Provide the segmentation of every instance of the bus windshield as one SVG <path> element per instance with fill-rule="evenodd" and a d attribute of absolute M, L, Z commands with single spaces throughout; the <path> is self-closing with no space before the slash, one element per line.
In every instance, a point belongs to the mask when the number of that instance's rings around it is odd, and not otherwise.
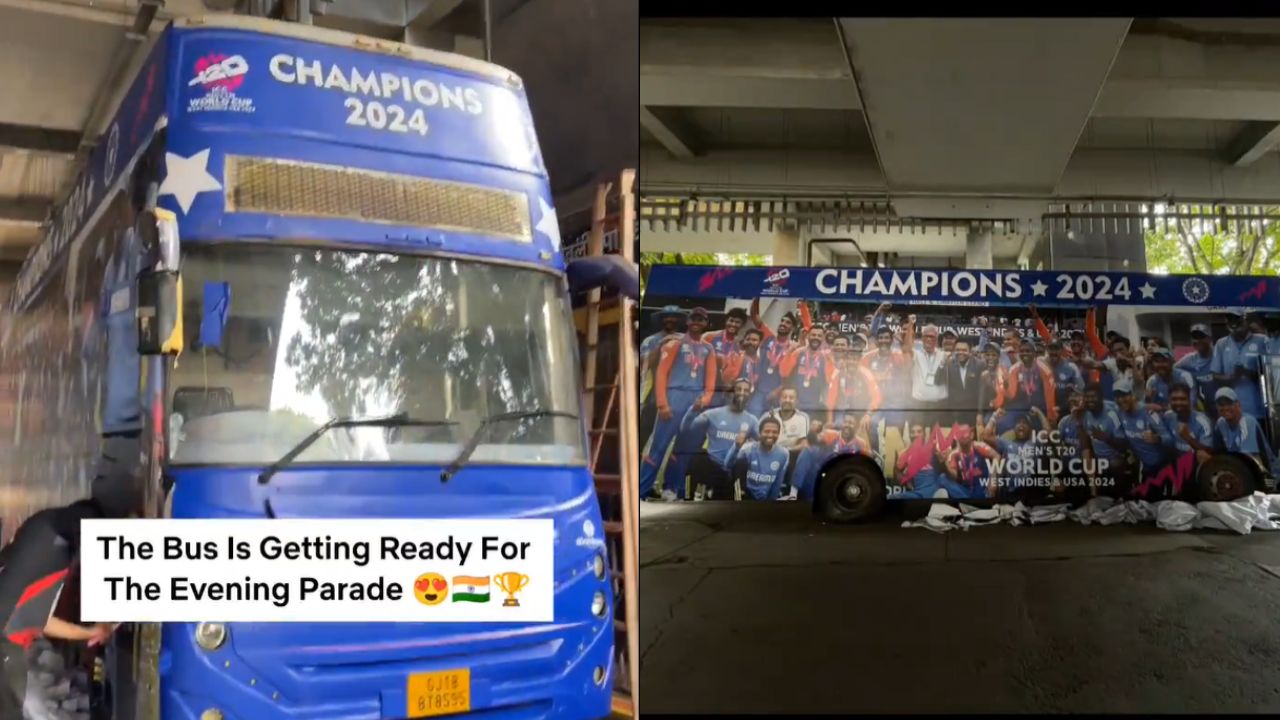
<path fill-rule="evenodd" d="M 562 279 L 543 271 L 484 262 L 340 250 L 236 243 L 185 248 L 183 260 L 185 351 L 177 360 L 170 379 L 170 455 L 175 464 L 264 464 L 274 462 L 330 418 L 403 415 L 429 423 L 426 427 L 362 427 L 331 430 L 297 459 L 301 463 L 449 463 L 487 416 L 549 409 L 578 415 L 576 348 Z M 579 464 L 585 460 L 580 422 L 566 417 L 546 416 L 486 428 L 469 464 Z"/>

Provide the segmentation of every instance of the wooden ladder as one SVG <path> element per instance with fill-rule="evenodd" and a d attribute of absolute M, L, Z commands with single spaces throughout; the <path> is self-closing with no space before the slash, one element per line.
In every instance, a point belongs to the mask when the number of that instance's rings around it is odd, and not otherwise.
<path fill-rule="evenodd" d="M 638 462 L 637 366 L 633 324 L 634 310 L 632 300 L 622 297 L 603 298 L 599 288 L 589 292 L 587 303 L 583 406 L 589 430 L 590 465 L 601 507 L 614 592 L 615 686 L 612 711 L 614 717 L 634 717 L 638 710 Z M 624 170 L 617 185 L 619 252 L 626 260 L 634 262 L 634 170 Z M 587 256 L 601 256 L 604 251 L 604 227 L 609 215 L 609 201 L 613 183 L 601 183 L 597 186 Z M 601 311 L 617 307 L 616 353 L 605 353 L 605 362 L 601 363 L 600 344 Z M 611 375 L 611 382 L 597 384 L 597 375 Z M 602 371 L 599 365 L 611 366 Z"/>

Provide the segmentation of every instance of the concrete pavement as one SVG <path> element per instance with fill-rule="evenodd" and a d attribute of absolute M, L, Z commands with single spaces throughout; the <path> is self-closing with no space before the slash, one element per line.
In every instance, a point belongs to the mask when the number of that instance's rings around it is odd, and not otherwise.
<path fill-rule="evenodd" d="M 1169 533 L 1150 526 L 1080 526 L 1072 522 L 1033 527 L 994 526 L 942 534 L 898 527 L 902 516 L 865 526 L 825 526 L 796 504 L 643 504 L 641 532 L 641 686 L 646 712 L 1280 712 L 1280 532 L 1241 536 L 1215 532 Z"/>

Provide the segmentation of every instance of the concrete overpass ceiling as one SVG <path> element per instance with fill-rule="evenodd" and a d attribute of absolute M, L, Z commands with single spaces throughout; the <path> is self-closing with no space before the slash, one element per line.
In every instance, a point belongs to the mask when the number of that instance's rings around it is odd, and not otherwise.
<path fill-rule="evenodd" d="M 981 192 L 1050 193 L 1056 187 L 1124 38 L 1129 23 L 1128 19 L 940 19 L 840 19 L 840 23 L 889 190 L 941 190 Z"/>
<path fill-rule="evenodd" d="M 1042 199 L 1069 197 L 1144 198 L 1170 196 L 1201 200 L 1257 201 L 1280 196 L 1280 20 L 1262 19 L 1137 19 L 1121 40 L 1123 20 L 844 20 L 863 96 L 850 75 L 833 22 L 771 20 L 643 20 L 641 27 L 641 104 L 648 115 L 642 134 L 641 187 L 665 192 L 815 194 L 890 196 L 899 217 L 955 217 L 965 211 L 984 218 L 1023 217 L 1033 206 L 1000 198 L 991 202 L 923 202 L 917 199 L 986 193 Z M 869 120 L 881 158 L 870 144 Z"/>

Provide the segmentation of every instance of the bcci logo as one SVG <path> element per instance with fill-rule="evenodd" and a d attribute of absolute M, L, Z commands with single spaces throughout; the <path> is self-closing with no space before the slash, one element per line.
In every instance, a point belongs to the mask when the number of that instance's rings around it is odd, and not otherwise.
<path fill-rule="evenodd" d="M 1182 286 L 1182 291 L 1185 298 L 1190 302 L 1198 304 L 1202 304 L 1207 301 L 1209 294 L 1209 288 L 1206 282 L 1197 277 L 1185 280 Z"/>
<path fill-rule="evenodd" d="M 784 268 L 773 270 L 772 268 L 765 277 L 765 285 L 762 291 L 762 295 L 786 296 L 790 293 L 787 284 L 790 274 L 788 269 Z"/>
<path fill-rule="evenodd" d="M 205 91 L 204 95 L 190 98 L 187 112 L 220 111 L 245 112 L 254 112 L 253 100 L 236 97 L 235 93 L 242 85 L 249 70 L 249 65 L 243 56 L 212 53 L 201 57 L 197 60 L 194 69 L 195 75 L 188 81 L 188 87 L 199 88 Z"/>

